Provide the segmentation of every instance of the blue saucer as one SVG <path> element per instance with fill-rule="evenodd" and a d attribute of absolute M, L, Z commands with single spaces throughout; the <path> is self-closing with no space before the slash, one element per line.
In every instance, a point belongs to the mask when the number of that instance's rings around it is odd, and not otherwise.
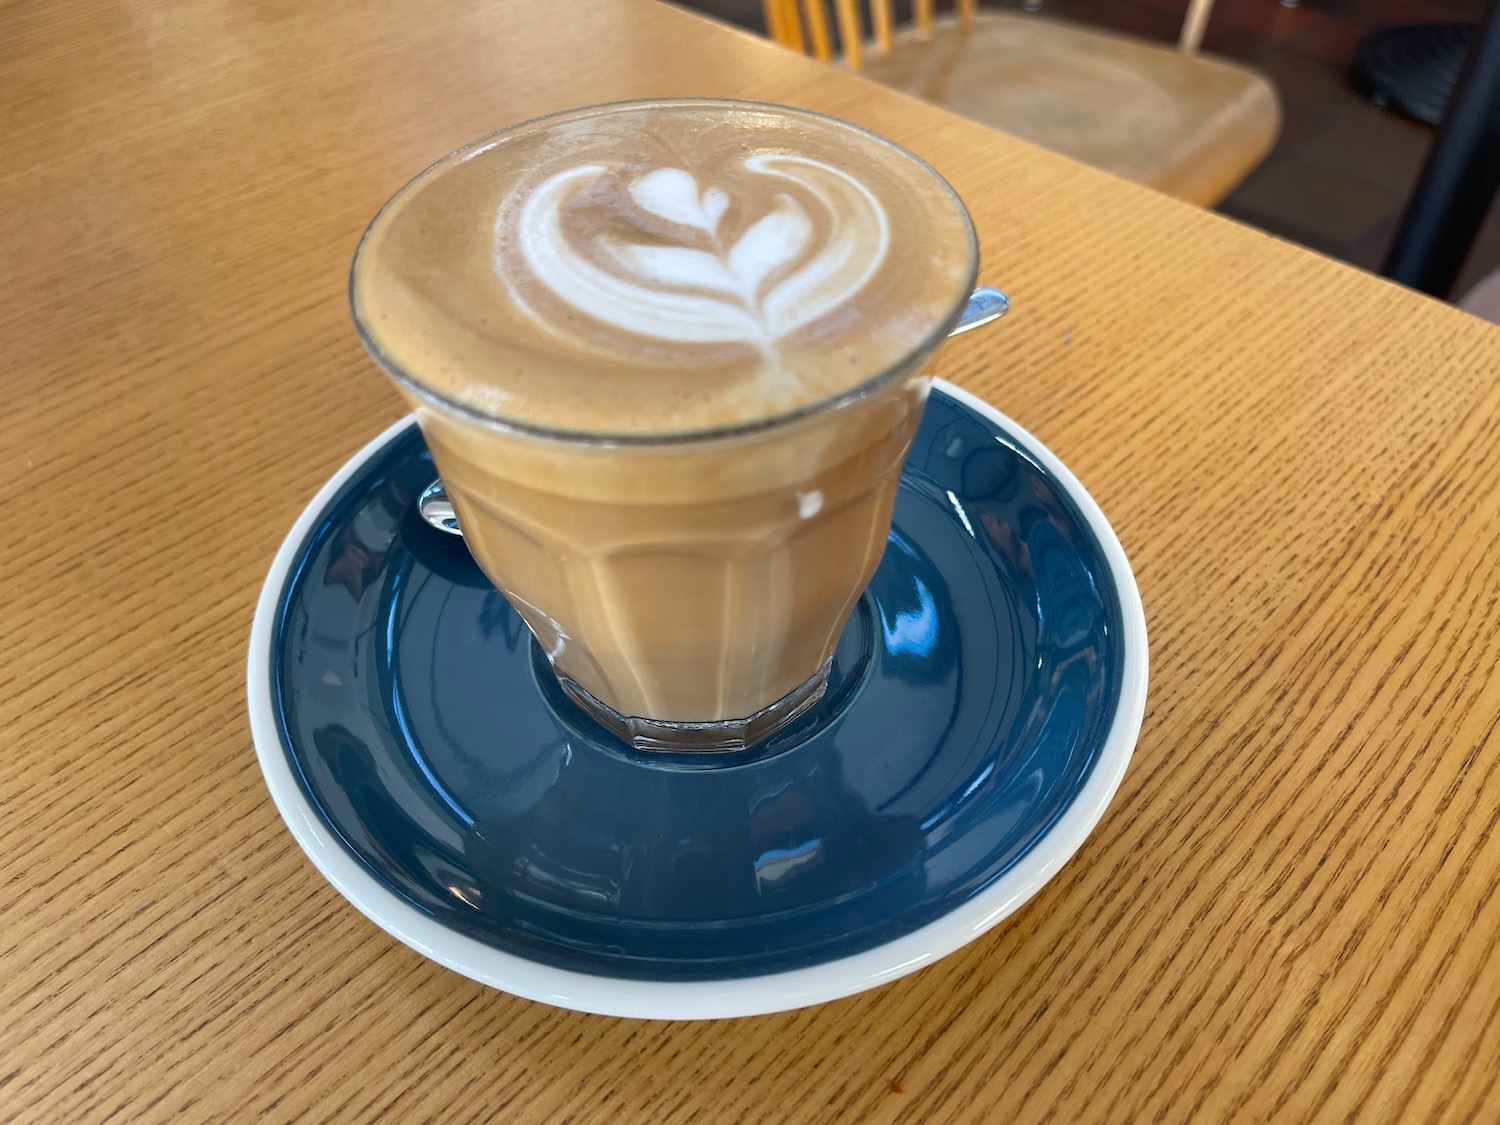
<path fill-rule="evenodd" d="M 1145 636 L 1138 596 L 1116 539 L 1077 482 L 1037 443 L 975 399 L 939 384 L 906 466 L 886 553 L 837 650 L 829 693 L 813 711 L 766 744 L 726 757 L 639 753 L 600 728 L 562 693 L 525 625 L 454 538 L 427 527 L 412 502 L 436 472 L 418 428 L 408 420 L 371 444 L 309 508 L 273 568 L 257 618 L 250 663 L 252 724 L 271 790 L 298 839 L 345 895 L 399 938 L 480 980 L 567 1006 L 632 1015 L 726 1015 L 794 1006 L 879 983 L 962 944 L 1018 906 L 1078 847 L 1117 787 L 1139 727 L 1145 693 Z"/>

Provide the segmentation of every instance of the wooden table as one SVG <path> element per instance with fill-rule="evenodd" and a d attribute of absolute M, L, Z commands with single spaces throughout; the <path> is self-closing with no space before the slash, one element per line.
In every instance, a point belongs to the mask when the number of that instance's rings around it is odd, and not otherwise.
<path fill-rule="evenodd" d="M 1500 331 L 1449 308 L 695 17 L 638 0 L 300 4 L 292 0 L 21 0 L 0 7 L 0 510 L 0 1118 L 13 1121 L 770 1122 L 1500 1121 Z M 958 955 L 870 994 L 798 1013 L 699 1026 L 570 1015 L 491 991 L 426 961 L 367 923 L 315 873 L 280 822 L 260 778 L 246 722 L 242 665 L 254 597 L 277 543 L 319 483 L 402 408 L 358 346 L 345 309 L 345 272 L 359 232 L 385 197 L 430 160 L 502 124 L 573 104 L 632 95 L 742 94 L 813 106 L 878 128 L 932 160 L 970 203 L 984 242 L 984 278 L 1010 290 L 1016 310 L 1003 327 L 955 340 L 935 367 L 1003 407 L 1069 461 L 1112 519 L 1137 569 L 1153 641 L 1152 696 L 1134 764 L 1096 835 L 1035 901 Z"/>

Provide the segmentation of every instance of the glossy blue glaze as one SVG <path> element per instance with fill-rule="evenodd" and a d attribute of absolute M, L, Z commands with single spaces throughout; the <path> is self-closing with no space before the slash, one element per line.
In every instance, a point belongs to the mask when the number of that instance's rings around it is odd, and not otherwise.
<path fill-rule="evenodd" d="M 461 541 L 426 526 L 411 503 L 435 472 L 415 424 L 350 479 L 304 545 L 282 596 L 272 645 L 272 682 L 284 750 L 311 803 L 356 859 L 390 890 L 452 929 L 519 956 L 595 975 L 664 980 L 725 979 L 809 966 L 874 947 L 932 921 L 988 886 L 1032 847 L 1067 806 L 1090 771 L 1119 701 L 1122 658 L 1119 600 L 1099 544 L 1062 487 L 993 422 L 935 393 L 909 460 L 886 553 L 839 646 L 828 696 L 810 713 L 767 745 L 705 762 L 637 753 L 604 732 L 563 696 L 524 624 L 471 561 Z"/>

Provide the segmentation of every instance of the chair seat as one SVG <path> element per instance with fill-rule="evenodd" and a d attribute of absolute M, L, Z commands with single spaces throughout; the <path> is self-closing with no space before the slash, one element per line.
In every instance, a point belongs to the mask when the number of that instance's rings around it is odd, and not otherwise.
<path fill-rule="evenodd" d="M 873 79 L 1097 167 L 1201 205 L 1210 205 L 1226 195 L 1269 151 L 1280 125 L 1279 101 L 1269 81 L 1251 69 L 1221 60 L 1032 15 L 981 11 L 972 30 L 963 32 L 952 17 L 936 20 L 932 38 L 924 40 L 913 26 L 902 29 L 889 56 L 867 55 L 866 74 Z"/>

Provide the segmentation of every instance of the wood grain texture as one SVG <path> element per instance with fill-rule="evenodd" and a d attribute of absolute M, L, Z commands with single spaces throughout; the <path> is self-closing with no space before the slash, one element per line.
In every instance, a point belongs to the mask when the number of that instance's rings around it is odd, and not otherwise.
<path fill-rule="evenodd" d="M 0 348 L 5 360 L 0 513 L 0 1118 L 16 1122 L 192 1121 L 609 1122 L 1496 1122 L 1500 1112 L 1500 331 L 1462 313 L 721 26 L 635 0 L 299 4 L 286 0 L 16 0 L 0 7 Z M 813 106 L 885 131 L 934 163 L 970 202 L 983 242 L 985 280 L 1008 288 L 1015 310 L 1001 326 L 954 340 L 933 366 L 1017 417 L 1073 467 L 1113 521 L 1137 569 L 1153 644 L 1152 692 L 1138 752 L 1114 805 L 1077 857 L 1020 913 L 944 962 L 864 996 L 787 1015 L 703 1025 L 645 1023 L 566 1014 L 491 991 L 428 962 L 376 930 L 319 878 L 283 828 L 259 777 L 245 719 L 242 659 L 258 584 L 284 532 L 323 479 L 402 408 L 358 346 L 344 306 L 345 271 L 360 230 L 391 191 L 436 157 L 507 122 L 587 101 L 660 94 L 738 94 Z"/>

